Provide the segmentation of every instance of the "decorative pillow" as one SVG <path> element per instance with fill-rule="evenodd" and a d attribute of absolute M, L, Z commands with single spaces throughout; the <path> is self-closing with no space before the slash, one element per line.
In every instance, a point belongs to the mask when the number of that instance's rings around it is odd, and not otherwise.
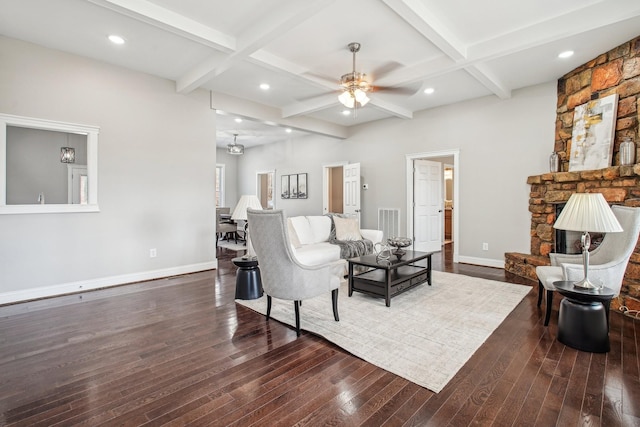
<path fill-rule="evenodd" d="M 360 233 L 358 224 L 355 218 L 342 218 L 335 216 L 333 216 L 336 232 L 336 239 L 344 241 L 358 240 L 362 240 L 362 236 Z"/>
<path fill-rule="evenodd" d="M 297 249 L 301 247 L 302 246 L 299 239 L 291 220 L 291 218 L 287 218 L 287 225 L 290 242 L 293 247 Z"/>
<path fill-rule="evenodd" d="M 323 215 L 324 216 L 307 216 L 308 221 L 311 228 L 313 232 L 314 238 L 314 243 L 325 242 L 329 240 L 331 229 L 331 218 L 327 216 Z"/>
<path fill-rule="evenodd" d="M 300 244 L 303 245 L 311 244 L 315 242 L 315 237 L 312 229 L 306 216 L 298 216 L 296 217 L 290 217 L 289 219 L 292 226 L 295 231 L 298 238 Z"/>

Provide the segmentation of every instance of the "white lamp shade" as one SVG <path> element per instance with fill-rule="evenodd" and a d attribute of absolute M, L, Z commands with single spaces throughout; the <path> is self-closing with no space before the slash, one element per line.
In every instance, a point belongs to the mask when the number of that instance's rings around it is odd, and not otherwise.
<path fill-rule="evenodd" d="M 588 232 L 619 232 L 624 231 L 608 204 L 601 193 L 574 193 L 569 199 L 555 223 L 553 228 L 571 231 Z"/>
<path fill-rule="evenodd" d="M 247 209 L 249 208 L 258 210 L 262 210 L 262 206 L 257 196 L 253 195 L 242 195 L 238 203 L 235 208 L 231 217 L 234 220 L 247 220 Z"/>

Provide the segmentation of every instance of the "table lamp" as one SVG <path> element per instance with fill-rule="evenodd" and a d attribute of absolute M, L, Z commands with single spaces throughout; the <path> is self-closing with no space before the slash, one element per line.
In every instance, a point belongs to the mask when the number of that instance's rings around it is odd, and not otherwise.
<path fill-rule="evenodd" d="M 242 195 L 233 212 L 231 218 L 236 221 L 240 220 L 247 221 L 247 209 L 249 208 L 258 210 L 262 210 L 262 206 L 257 196 L 253 195 Z M 245 227 L 245 239 L 247 247 L 247 253 L 243 258 L 252 258 L 256 255 L 250 242 L 250 238 L 249 234 L 248 227 Z"/>
<path fill-rule="evenodd" d="M 589 249 L 591 242 L 589 232 L 597 232 L 606 233 L 624 231 L 605 199 L 601 193 L 575 193 L 572 194 L 555 223 L 553 227 L 557 229 L 582 232 L 581 242 L 583 259 L 584 277 L 582 280 L 574 284 L 574 286 L 586 289 L 599 289 L 603 287 L 590 282 L 588 276 L 589 254 Z"/>

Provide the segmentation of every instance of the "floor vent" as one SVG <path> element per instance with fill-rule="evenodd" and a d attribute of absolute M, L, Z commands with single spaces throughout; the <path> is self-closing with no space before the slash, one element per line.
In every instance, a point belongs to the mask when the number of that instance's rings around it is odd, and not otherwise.
<path fill-rule="evenodd" d="M 400 227 L 400 209 L 396 209 L 378 208 L 378 229 L 383 231 L 383 240 L 384 240 L 390 237 L 399 237 Z"/>

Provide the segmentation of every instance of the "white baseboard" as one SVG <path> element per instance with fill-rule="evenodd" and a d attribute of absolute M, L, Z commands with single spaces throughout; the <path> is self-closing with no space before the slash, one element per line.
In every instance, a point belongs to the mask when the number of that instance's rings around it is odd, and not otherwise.
<path fill-rule="evenodd" d="M 458 262 L 470 264 L 490 267 L 501 268 L 503 269 L 505 265 L 504 259 L 500 260 L 489 259 L 483 258 L 463 256 L 459 256 Z"/>
<path fill-rule="evenodd" d="M 0 293 L 0 304 L 7 304 L 36 299 L 103 288 L 125 284 L 196 272 L 214 269 L 218 267 L 217 259 L 209 262 L 180 266 L 163 269 L 92 279 L 24 290 Z"/>

